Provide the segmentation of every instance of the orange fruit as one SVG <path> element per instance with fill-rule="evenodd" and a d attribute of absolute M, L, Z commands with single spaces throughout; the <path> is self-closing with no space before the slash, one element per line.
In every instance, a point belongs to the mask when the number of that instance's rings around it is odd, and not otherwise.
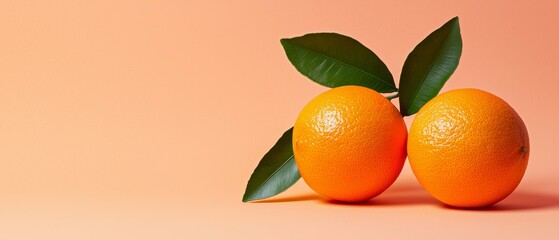
<path fill-rule="evenodd" d="M 293 146 L 295 161 L 304 180 L 313 190 L 324 196 L 335 200 L 347 202 L 360 202 L 368 200 L 380 194 L 390 186 L 398 176 L 404 164 L 406 153 L 407 130 L 403 119 L 396 108 L 385 97 L 373 90 L 358 86 L 343 86 L 326 91 L 313 99 L 303 108 L 296 121 L 293 132 Z"/>
<path fill-rule="evenodd" d="M 466 208 L 472 208 L 490 206 L 507 197 L 519 184 L 526 170 L 530 151 L 528 132 L 521 118 L 510 105 L 500 98 L 487 92 L 475 89 L 459 89 L 447 92 L 432 99 L 419 111 L 410 128 L 408 143 L 408 158 L 413 171 L 421 185 L 435 198 L 448 205 Z"/>

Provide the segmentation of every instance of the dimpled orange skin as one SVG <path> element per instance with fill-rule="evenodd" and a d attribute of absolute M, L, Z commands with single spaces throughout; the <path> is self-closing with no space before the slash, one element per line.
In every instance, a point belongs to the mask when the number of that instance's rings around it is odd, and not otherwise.
<path fill-rule="evenodd" d="M 430 101 L 419 111 L 410 128 L 408 143 L 408 158 L 413 171 L 422 186 L 435 198 L 448 205 L 464 208 L 476 208 L 490 206 L 502 200 L 512 193 L 521 181 L 527 167 L 530 149 L 527 129 L 520 117 L 509 104 L 495 95 L 476 89 L 460 89 L 447 92 L 436 97 Z"/>
<path fill-rule="evenodd" d="M 303 109 L 299 115 L 294 126 L 293 137 L 294 156 L 302 177 L 307 184 L 316 192 L 331 199 L 346 202 L 362 202 L 370 199 L 378 195 L 388 188 L 396 179 L 402 170 L 406 155 L 407 128 L 399 112 L 385 97 L 373 90 L 358 86 L 344 86 L 329 90 L 319 95 L 308 103 Z"/>

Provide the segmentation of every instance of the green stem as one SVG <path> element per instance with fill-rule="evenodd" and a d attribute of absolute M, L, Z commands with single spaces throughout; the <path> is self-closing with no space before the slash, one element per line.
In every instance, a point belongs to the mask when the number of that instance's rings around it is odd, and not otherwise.
<path fill-rule="evenodd" d="M 389 101 L 395 98 L 399 97 L 399 93 L 396 93 L 396 94 L 388 96 L 385 97 L 389 100 Z"/>

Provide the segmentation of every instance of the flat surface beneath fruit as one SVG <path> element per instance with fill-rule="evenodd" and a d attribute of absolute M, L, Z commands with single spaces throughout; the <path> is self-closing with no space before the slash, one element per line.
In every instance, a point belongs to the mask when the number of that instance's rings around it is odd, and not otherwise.
<path fill-rule="evenodd" d="M 275 198 L 250 204 L 242 204 L 238 196 L 215 196 L 203 199 L 198 196 L 191 196 L 199 199 L 166 199 L 156 198 L 126 199 L 46 198 L 8 198 L 0 201 L 0 236 L 4 239 L 77 239 L 254 239 L 263 237 L 267 239 L 316 238 L 330 239 L 350 238 L 374 238 L 455 239 L 494 238 L 513 239 L 553 239 L 559 232 L 556 225 L 559 214 L 559 196 L 551 193 L 549 185 L 527 181 L 507 199 L 491 208 L 474 210 L 451 209 L 433 200 L 406 171 L 404 176 L 389 190 L 374 200 L 359 204 L 343 204 L 330 201 L 317 196 L 301 182 L 287 192 Z"/>
<path fill-rule="evenodd" d="M 148 1 L 128 0 L 106 1 L 2 1 L 0 11 L 0 240 L 37 239 L 403 239 L 556 239 L 559 234 L 559 164 L 557 150 L 559 88 L 557 76 L 559 50 L 558 1 L 429 1 L 302 1 Z M 478 210 L 450 209 L 436 202 L 420 188 L 407 165 L 396 183 L 386 192 L 370 202 L 352 205 L 334 203 L 318 197 L 301 181 L 291 189 L 270 200 L 245 204 L 241 200 L 248 178 L 262 156 L 293 123 L 302 107 L 312 98 L 326 89 L 310 81 L 295 70 L 285 56 L 278 39 L 313 32 L 338 32 L 355 38 L 374 51 L 388 66 L 397 81 L 405 58 L 419 41 L 454 16 L 459 16 L 464 45 L 459 67 L 442 91 L 459 88 L 479 88 L 505 99 L 525 121 L 531 139 L 531 157 L 524 180 L 511 196 L 493 208 Z M 405 119 L 408 127 L 414 117 Z"/>

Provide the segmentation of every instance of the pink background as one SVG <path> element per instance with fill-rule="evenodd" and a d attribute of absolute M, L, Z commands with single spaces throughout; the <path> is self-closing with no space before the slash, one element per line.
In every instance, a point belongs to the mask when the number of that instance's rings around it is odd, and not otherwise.
<path fill-rule="evenodd" d="M 366 238 L 504 238 L 555 238 L 559 233 L 559 162 L 556 157 L 558 109 L 559 27 L 557 1 L 442 1 L 431 1 L 200 1 L 3 1 L 0 5 L 0 239 L 147 239 Z M 460 66 L 443 90 L 471 87 L 489 91 L 508 101 L 524 119 L 531 137 L 531 157 L 524 180 L 512 195 L 492 209 L 481 211 L 451 210 L 437 203 L 418 185 L 407 163 L 398 181 L 387 191 L 370 203 L 358 205 L 338 205 L 318 197 L 301 181 L 283 194 L 265 202 L 242 204 L 241 198 L 248 179 L 261 157 L 293 123 L 300 109 L 313 97 L 326 89 L 304 78 L 290 65 L 279 43 L 279 38 L 299 36 L 311 32 L 333 31 L 352 36 L 376 52 L 384 60 L 397 80 L 406 56 L 421 39 L 454 16 L 459 16 L 464 44 Z M 413 117 L 405 119 L 409 127 Z"/>

